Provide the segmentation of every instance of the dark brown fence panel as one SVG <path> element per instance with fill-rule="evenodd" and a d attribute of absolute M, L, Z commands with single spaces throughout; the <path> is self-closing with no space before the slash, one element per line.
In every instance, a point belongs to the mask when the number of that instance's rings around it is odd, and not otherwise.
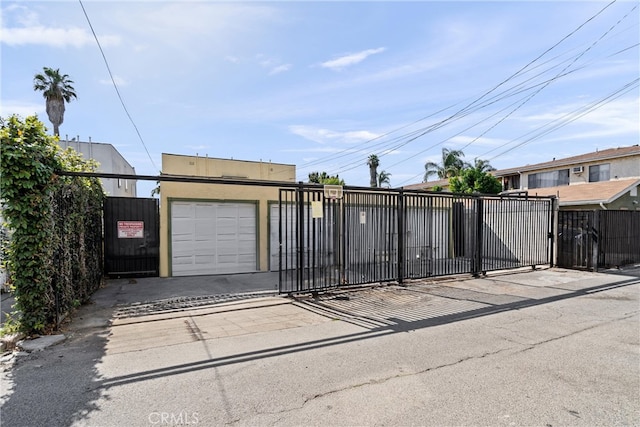
<path fill-rule="evenodd" d="M 613 267 L 636 263 L 640 262 L 640 211 L 619 211 L 608 210 L 604 211 L 598 211 L 598 230 L 599 234 L 598 247 L 598 267 L 603 268 Z"/>
<path fill-rule="evenodd" d="M 107 197 L 104 206 L 105 265 L 105 274 L 111 277 L 126 276 L 159 276 L 159 200 L 150 198 Z"/>
<path fill-rule="evenodd" d="M 595 246 L 597 243 L 597 231 L 595 227 L 595 211 L 558 211 L 558 217 L 557 246 L 557 264 L 559 267 L 575 269 L 595 269 L 598 265 L 594 262 Z"/>

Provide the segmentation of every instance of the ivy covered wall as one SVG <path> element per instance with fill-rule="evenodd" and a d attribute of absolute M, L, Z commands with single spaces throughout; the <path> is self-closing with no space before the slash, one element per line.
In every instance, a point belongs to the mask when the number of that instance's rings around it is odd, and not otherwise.
<path fill-rule="evenodd" d="M 23 120 L 16 116 L 1 120 L 0 174 L 0 196 L 2 200 L 3 217 L 11 234 L 5 261 L 16 302 L 12 319 L 12 327 L 28 333 L 41 333 L 53 327 L 59 315 L 88 300 L 91 294 L 100 286 L 102 278 L 102 210 L 104 195 L 100 181 L 95 178 L 65 177 L 57 175 L 55 171 L 95 171 L 96 164 L 85 160 L 72 150 L 62 151 L 54 138 L 46 134 L 44 126 L 34 115 Z"/>

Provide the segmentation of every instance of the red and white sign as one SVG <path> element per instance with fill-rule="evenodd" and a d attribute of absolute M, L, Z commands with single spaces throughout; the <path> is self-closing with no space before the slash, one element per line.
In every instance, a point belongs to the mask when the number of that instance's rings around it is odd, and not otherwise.
<path fill-rule="evenodd" d="M 144 238 L 144 221 L 118 221 L 117 224 L 118 234 L 118 238 Z"/>

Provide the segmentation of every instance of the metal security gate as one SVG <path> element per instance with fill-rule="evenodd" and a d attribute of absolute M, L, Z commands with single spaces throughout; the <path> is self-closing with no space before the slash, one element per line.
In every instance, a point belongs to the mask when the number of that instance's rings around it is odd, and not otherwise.
<path fill-rule="evenodd" d="M 151 198 L 108 197 L 104 203 L 105 269 L 105 275 L 112 277 L 127 276 L 132 277 L 159 276 L 159 200 Z"/>
<path fill-rule="evenodd" d="M 344 188 L 336 198 L 319 186 L 306 186 L 301 184 L 298 188 L 280 189 L 279 212 L 279 239 L 280 293 L 316 292 L 332 288 L 380 282 L 399 281 L 464 273 L 479 274 L 489 271 L 549 264 L 553 258 L 552 250 L 554 199 L 538 197 L 480 197 L 380 189 Z"/>
<path fill-rule="evenodd" d="M 603 211 L 558 211 L 558 266 L 566 268 L 589 270 L 618 266 L 640 262 L 640 211 L 601 210 Z"/>
<path fill-rule="evenodd" d="M 591 270 L 597 268 L 597 261 L 594 257 L 598 240 L 598 234 L 595 222 L 595 211 L 558 211 L 557 263 L 559 267 L 574 269 Z"/>

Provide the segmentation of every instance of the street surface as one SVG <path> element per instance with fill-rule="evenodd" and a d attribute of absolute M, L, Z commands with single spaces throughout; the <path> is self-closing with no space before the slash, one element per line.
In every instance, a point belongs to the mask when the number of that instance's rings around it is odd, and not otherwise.
<path fill-rule="evenodd" d="M 294 300 L 270 296 L 191 307 L 169 309 L 161 303 L 155 312 L 98 307 L 84 306 L 68 328 L 66 342 L 23 357 L 2 373 L 1 426 L 25 426 L 310 425 L 547 426 L 640 425 L 640 270 L 611 274 L 549 269 L 490 275 L 485 278 L 461 278 L 415 282 L 402 286 L 386 286 Z M 107 312 L 109 323 L 98 321 Z"/>

